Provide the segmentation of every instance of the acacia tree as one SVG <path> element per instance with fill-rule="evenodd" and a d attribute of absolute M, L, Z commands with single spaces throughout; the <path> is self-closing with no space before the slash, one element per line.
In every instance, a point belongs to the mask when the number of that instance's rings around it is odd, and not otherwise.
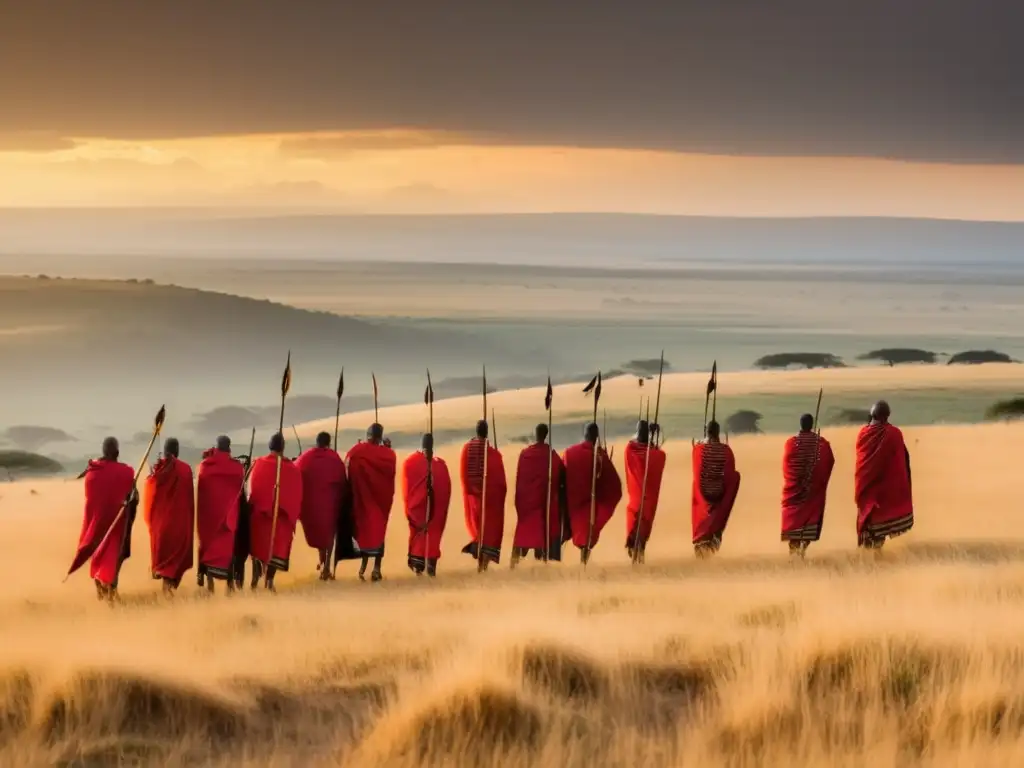
<path fill-rule="evenodd" d="M 835 355 L 828 353 L 791 352 L 789 353 L 778 353 L 766 355 L 759 358 L 753 363 L 755 367 L 765 369 L 783 369 L 791 367 L 801 367 L 809 369 L 820 368 L 834 368 L 847 367 L 842 359 Z"/>
<path fill-rule="evenodd" d="M 912 348 L 884 348 L 871 351 L 858 356 L 857 360 L 883 362 L 890 366 L 913 363 L 934 364 L 937 360 L 938 354 L 927 350 Z"/>
<path fill-rule="evenodd" d="M 1008 355 L 1004 353 L 992 350 L 969 350 L 963 352 L 957 353 L 951 356 L 947 364 L 972 364 L 995 363 L 1010 363 L 1017 362 Z"/>

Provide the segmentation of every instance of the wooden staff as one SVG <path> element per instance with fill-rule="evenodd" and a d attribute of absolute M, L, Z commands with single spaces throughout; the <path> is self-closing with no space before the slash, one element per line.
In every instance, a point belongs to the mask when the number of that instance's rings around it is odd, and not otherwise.
<path fill-rule="evenodd" d="M 586 557 L 584 569 L 589 561 L 593 540 L 593 532 L 596 521 L 596 487 L 598 460 L 600 448 L 600 439 L 596 439 L 593 448 L 592 478 L 591 485 L 591 499 L 588 530 Z M 593 418 L 592 423 L 596 424 L 598 404 L 602 388 L 601 373 L 600 371 L 583 392 L 589 392 L 592 388 L 594 393 Z"/>
<path fill-rule="evenodd" d="M 547 491 L 545 499 L 545 545 L 544 562 L 548 563 L 551 549 L 550 532 L 551 497 L 553 478 L 553 458 L 554 452 L 552 438 L 552 422 L 553 418 L 552 411 L 553 390 L 550 376 L 549 374 L 545 399 L 545 407 L 548 417 L 548 440 L 549 454 L 547 474 Z"/>
<path fill-rule="evenodd" d="M 431 519 L 434 494 L 432 472 L 433 446 L 433 435 L 434 427 L 433 410 L 434 394 L 429 369 L 427 369 L 427 384 L 424 396 L 424 402 L 428 407 L 428 432 L 431 436 L 429 447 L 425 452 L 427 464 L 426 487 L 426 509 L 424 535 L 425 542 L 424 549 L 424 569 L 426 569 L 429 558 L 429 524 Z"/>
<path fill-rule="evenodd" d="M 374 373 L 372 373 L 372 378 L 374 402 L 374 414 L 375 412 L 374 423 L 379 425 L 378 400 L 378 387 L 376 378 Z"/>
<path fill-rule="evenodd" d="M 272 525 L 270 530 L 268 558 L 266 568 L 264 586 L 269 588 L 270 580 L 270 563 L 273 558 L 273 549 L 280 504 L 280 481 L 283 456 L 283 452 L 276 457 L 275 483 L 274 487 Z M 289 350 L 285 369 L 283 374 L 281 386 L 281 401 L 278 434 L 282 435 L 283 442 L 283 425 L 286 396 L 291 385 L 290 350 Z"/>
<path fill-rule="evenodd" d="M 486 564 L 483 551 L 484 534 L 486 517 L 486 505 L 488 470 L 488 453 L 489 441 L 484 437 L 483 444 L 481 511 L 478 538 L 478 548 L 477 552 L 478 566 L 478 572 L 482 572 Z M 487 393 L 486 370 L 484 365 L 482 376 L 483 421 L 487 422 Z"/>
<path fill-rule="evenodd" d="M 104 545 L 115 527 L 120 520 L 136 492 L 139 479 L 147 464 L 148 458 L 164 424 L 166 413 L 165 406 L 162 405 L 155 416 L 153 430 L 149 443 L 135 473 L 131 490 L 126 498 L 122 502 L 117 514 L 95 548 L 85 548 L 80 555 L 76 557 L 63 580 L 64 582 Z M 122 546 L 121 551 L 123 551 L 124 539 L 129 526 L 125 525 L 125 532 L 122 536 Z M 117 572 L 119 572 L 121 562 L 119 557 Z"/>
<path fill-rule="evenodd" d="M 302 451 L 302 446 L 300 438 L 296 428 L 294 424 L 292 426 L 293 433 L 295 437 L 297 444 L 299 455 Z"/>
<path fill-rule="evenodd" d="M 640 507 L 638 512 L 634 536 L 634 544 L 632 561 L 634 565 L 639 564 L 639 546 L 641 526 L 646 496 L 651 446 L 653 438 L 653 427 L 648 417 L 648 434 L 641 491 Z M 657 422 L 660 405 L 660 398 L 662 383 L 664 363 L 664 352 L 662 349 L 659 370 L 659 374 L 655 405 L 655 422 Z M 649 414 L 649 400 L 648 402 L 648 416 Z"/>

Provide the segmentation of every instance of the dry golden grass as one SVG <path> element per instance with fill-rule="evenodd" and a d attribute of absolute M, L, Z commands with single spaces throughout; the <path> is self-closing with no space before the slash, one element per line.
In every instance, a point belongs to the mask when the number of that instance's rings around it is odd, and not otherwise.
<path fill-rule="evenodd" d="M 669 442 L 669 466 L 647 567 L 633 569 L 626 560 L 621 506 L 584 573 L 570 550 L 563 565 L 528 564 L 514 573 L 503 567 L 479 577 L 458 550 L 465 540 L 460 500 L 453 502 L 438 580 L 418 581 L 404 568 L 406 528 L 396 506 L 382 585 L 359 584 L 350 565 L 333 585 L 312 582 L 314 556 L 297 537 L 293 573 L 281 578 L 282 593 L 204 599 L 187 583 L 172 606 L 161 603 L 149 578 L 146 532 L 140 524 L 124 574 L 125 607 L 111 610 L 96 603 L 86 574 L 60 584 L 78 533 L 81 485 L 56 481 L 0 486 L 0 607 L 4 631 L 0 696 L 0 764 L 8 765 L 698 766 L 1014 766 L 1024 764 L 1024 530 L 1018 510 L 1017 458 L 1024 450 L 1024 428 L 1014 425 L 907 429 L 914 465 L 917 526 L 877 557 L 856 552 L 852 495 L 852 428 L 827 432 L 838 455 L 822 540 L 803 563 L 790 562 L 777 538 L 782 435 L 733 440 L 744 484 L 719 558 L 697 563 L 689 544 L 689 444 Z M 506 543 L 515 524 L 509 497 Z M 457 446 L 443 451 L 454 471 Z M 505 449 L 510 475 L 515 451 Z"/>

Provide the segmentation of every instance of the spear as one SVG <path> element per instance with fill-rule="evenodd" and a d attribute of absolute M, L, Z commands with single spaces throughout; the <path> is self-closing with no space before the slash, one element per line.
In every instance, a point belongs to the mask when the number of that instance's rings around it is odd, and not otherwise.
<path fill-rule="evenodd" d="M 600 440 L 596 440 L 593 449 L 593 457 L 591 491 L 591 498 L 586 556 L 584 563 L 584 569 L 589 559 L 596 517 L 596 488 L 598 460 L 600 445 Z M 583 391 L 588 394 L 592 389 L 594 394 L 593 417 L 592 423 L 596 424 L 598 404 L 602 387 L 601 374 L 600 369 L 597 374 Z"/>
<path fill-rule="evenodd" d="M 545 399 L 545 408 L 548 414 L 548 439 L 549 455 L 547 475 L 547 491 L 545 499 L 545 550 L 544 559 L 545 563 L 549 562 L 549 557 L 551 549 L 550 532 L 551 496 L 553 480 L 553 463 L 552 410 L 553 390 L 550 376 L 549 374 Z"/>
<path fill-rule="evenodd" d="M 650 403 L 648 399 L 648 427 L 647 444 L 645 452 L 644 471 L 641 489 L 641 496 L 634 535 L 634 541 L 632 562 L 635 566 L 639 561 L 640 552 L 639 546 L 641 523 L 645 507 L 646 494 L 649 469 L 650 456 L 654 430 L 649 415 Z M 664 365 L 664 350 L 661 351 L 655 409 L 655 424 L 657 421 L 660 405 L 660 398 Z"/>
<path fill-rule="evenodd" d="M 96 551 L 102 547 L 119 521 L 136 490 L 139 479 L 154 445 L 161 431 L 166 415 L 165 406 L 162 405 L 156 415 L 151 439 L 135 473 L 131 491 L 123 501 L 113 521 L 95 546 L 86 546 L 75 558 L 64 579 L 66 582 L 69 576 L 80 568 Z M 128 528 L 126 524 L 126 533 Z"/>
<path fill-rule="evenodd" d="M 302 450 L 302 447 L 300 438 L 296 428 L 293 423 L 292 428 L 296 440 L 299 453 L 301 454 Z"/>
<path fill-rule="evenodd" d="M 279 454 L 276 459 L 275 482 L 274 488 L 272 524 L 270 531 L 269 546 L 267 566 L 264 586 L 269 588 L 270 580 L 270 563 L 273 558 L 273 548 L 280 505 L 280 480 L 283 455 Z M 286 398 L 291 382 L 290 354 L 289 350 L 281 384 L 281 402 L 279 418 L 279 434 L 283 434 L 283 426 L 285 403 Z"/>
<path fill-rule="evenodd" d="M 482 572 L 486 563 L 483 552 L 484 533 L 486 517 L 486 505 L 488 470 L 488 440 L 484 437 L 483 444 L 481 511 L 477 551 L 478 567 L 478 572 Z M 484 365 L 482 375 L 483 421 L 487 421 L 487 392 L 486 369 Z"/>
<path fill-rule="evenodd" d="M 714 405 L 712 413 L 713 420 L 717 401 L 717 361 L 714 361 L 712 371 L 707 386 L 704 413 L 704 438 L 707 438 L 707 426 L 708 422 L 707 418 L 709 401 L 713 393 L 715 393 Z"/>
<path fill-rule="evenodd" d="M 334 448 L 337 453 L 338 450 L 338 435 L 339 427 L 341 402 L 344 389 L 344 367 L 342 367 L 338 382 L 337 393 L 336 417 L 334 435 Z"/>
<path fill-rule="evenodd" d="M 433 409 L 434 395 L 430 373 L 427 368 L 427 384 L 424 396 L 424 402 L 428 407 L 428 433 L 432 436 L 425 454 L 427 464 L 426 487 L 426 509 L 424 533 L 425 542 L 424 549 L 424 569 L 429 559 L 429 527 L 432 511 L 434 490 L 433 489 L 432 467 L 433 451 L 433 433 L 434 429 L 433 416 Z"/>
<path fill-rule="evenodd" d="M 374 423 L 379 425 L 378 400 L 378 387 L 376 378 L 374 373 L 372 373 L 373 392 L 374 398 L 374 408 L 375 416 Z"/>

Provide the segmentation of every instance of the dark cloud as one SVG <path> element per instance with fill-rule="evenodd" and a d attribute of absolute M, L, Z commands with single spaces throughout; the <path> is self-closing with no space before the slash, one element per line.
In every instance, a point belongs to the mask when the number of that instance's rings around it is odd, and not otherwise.
<path fill-rule="evenodd" d="M 17 132 L 0 132 L 0 153 L 9 153 L 13 152 L 26 153 L 47 153 L 72 149 L 78 144 L 75 140 L 50 131 L 19 131 Z"/>
<path fill-rule="evenodd" d="M 146 137 L 258 132 L 376 129 L 397 126 L 505 137 L 516 142 L 779 154 L 845 154 L 955 160 L 1024 162 L 1024 4 L 1018 0 L 715 0 L 593 0 L 584 3 L 543 0 L 390 0 L 252 4 L 242 0 L 154 0 L 135 3 L 69 0 L 34 3 L 0 0 L 8 9 L 0 18 L 0 131 L 48 130 L 67 135 Z"/>

